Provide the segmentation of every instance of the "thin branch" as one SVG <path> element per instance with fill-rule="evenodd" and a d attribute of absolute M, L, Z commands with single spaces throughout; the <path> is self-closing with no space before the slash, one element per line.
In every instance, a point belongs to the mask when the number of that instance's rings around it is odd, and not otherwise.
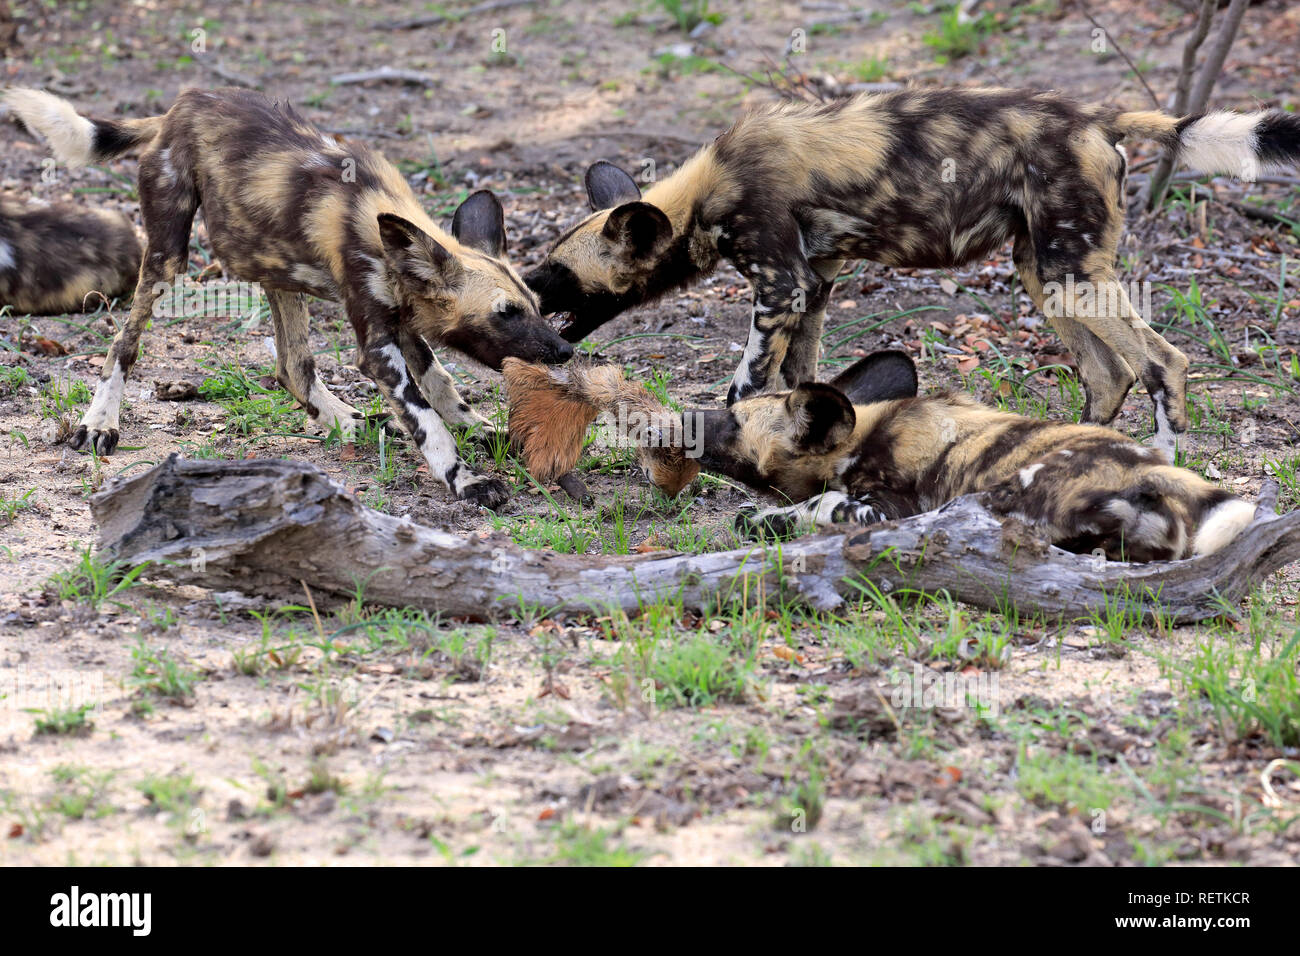
<path fill-rule="evenodd" d="M 1128 65 L 1150 97 L 1156 109 L 1160 109 L 1160 101 L 1136 65 L 1123 48 L 1108 30 L 1097 21 L 1089 9 L 1086 0 L 1080 0 L 1080 6 L 1084 15 L 1094 27 L 1101 30 L 1105 36 Z"/>

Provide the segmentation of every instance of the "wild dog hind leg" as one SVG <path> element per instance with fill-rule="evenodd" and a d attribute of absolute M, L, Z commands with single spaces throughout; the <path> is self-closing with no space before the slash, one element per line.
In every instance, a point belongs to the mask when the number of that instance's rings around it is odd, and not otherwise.
<path fill-rule="evenodd" d="M 188 259 L 188 243 L 193 217 L 198 206 L 198 197 L 187 177 L 170 168 L 156 150 L 141 156 L 139 166 L 138 189 L 146 234 L 146 248 L 129 317 L 110 345 L 92 403 L 82 418 L 70 441 L 72 447 L 107 456 L 113 453 L 119 442 L 119 416 L 126 378 L 138 357 L 141 335 L 152 317 L 155 301 L 176 276 L 184 273 Z"/>
<path fill-rule="evenodd" d="M 354 441 L 356 424 L 362 414 L 333 395 L 319 378 L 309 344 L 309 316 L 303 295 L 281 291 L 268 291 L 267 296 L 273 317 L 276 349 L 276 378 L 306 409 L 313 422 L 327 433 L 337 426 L 344 442 Z"/>
<path fill-rule="evenodd" d="M 787 382 L 782 374 L 791 342 L 801 335 L 801 329 L 810 316 L 822 317 L 831 287 L 798 252 L 797 226 L 795 234 L 784 244 L 778 231 L 764 237 L 775 245 L 766 257 L 761 253 L 750 256 L 737 252 L 734 262 L 753 287 L 753 314 L 748 341 L 728 394 L 727 405 L 758 392 L 795 387 L 799 382 Z M 816 348 L 803 343 L 791 368 L 802 374 L 810 359 L 815 368 Z"/>
<path fill-rule="evenodd" d="M 843 264 L 843 260 L 815 260 L 810 264 L 823 281 L 814 300 L 821 308 L 807 313 L 788 343 L 786 356 L 781 367 L 781 375 L 787 385 L 792 387 L 804 382 L 816 381 L 818 364 L 821 352 L 824 321 L 835 278 Z"/>

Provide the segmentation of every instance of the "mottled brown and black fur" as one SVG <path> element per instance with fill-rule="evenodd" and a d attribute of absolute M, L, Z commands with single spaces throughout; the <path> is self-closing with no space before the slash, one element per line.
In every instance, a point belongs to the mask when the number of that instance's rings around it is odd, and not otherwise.
<path fill-rule="evenodd" d="M 64 203 L 23 203 L 0 197 L 0 307 L 9 306 L 13 313 L 44 315 L 80 311 L 88 307 L 86 297 L 97 291 L 110 300 L 134 289 L 141 261 L 141 245 L 130 220 L 120 213 Z"/>
<path fill-rule="evenodd" d="M 869 522 L 901 518 L 939 507 L 959 496 L 977 492 L 991 512 L 1040 528 L 1057 546 L 1081 553 L 1101 550 L 1112 560 L 1171 560 L 1214 551 L 1226 544 L 1253 518 L 1253 506 L 1183 468 L 1173 467 L 1163 454 L 1106 427 L 1032 419 L 991 409 L 963 393 L 948 392 L 918 397 L 913 363 L 903 353 L 886 352 L 866 357 L 829 384 L 806 383 L 787 393 L 761 395 L 738 401 L 728 409 L 704 411 L 703 466 L 780 496 L 795 504 L 739 516 L 741 530 L 787 533 L 800 523 Z"/>
<path fill-rule="evenodd" d="M 450 235 L 433 223 L 398 170 L 374 150 L 318 130 L 289 107 L 247 90 L 183 91 L 163 117 L 118 121 L 85 119 L 63 100 L 35 90 L 10 90 L 3 99 L 29 128 L 43 135 L 63 161 L 76 164 L 139 149 L 139 191 L 147 243 L 131 316 L 111 347 L 96 398 L 72 440 L 107 455 L 116 446 L 121 388 L 158 295 L 186 266 L 192 219 L 201 205 L 213 250 L 233 277 L 260 283 L 267 292 L 275 325 L 278 376 L 321 427 L 350 429 L 358 413 L 324 388 L 307 345 L 308 319 L 303 295 L 340 300 L 357 335 L 359 367 L 376 381 L 399 421 L 419 446 L 434 477 L 460 497 L 493 507 L 506 500 L 505 483 L 473 474 L 460 460 L 446 423 L 489 427 L 461 398 L 428 343 L 448 345 L 496 369 L 507 355 L 542 362 L 566 361 L 573 351 L 540 317 L 537 299 L 506 261 L 503 209 L 490 192 L 475 193 L 457 210 Z"/>
<path fill-rule="evenodd" d="M 728 403 L 768 388 L 788 388 L 815 378 L 822 324 L 833 281 L 845 260 L 864 258 L 899 267 L 952 267 L 987 257 L 1009 240 L 1023 285 L 1074 353 L 1086 389 L 1085 420 L 1106 424 L 1114 418 L 1134 381 L 1142 381 L 1157 406 L 1157 443 L 1171 450 L 1175 434 L 1186 429 L 1185 390 L 1187 360 L 1136 313 L 1116 276 L 1116 252 L 1123 221 L 1126 160 L 1118 145 L 1125 137 L 1148 136 L 1176 148 L 1189 166 L 1248 177 L 1260 168 L 1300 160 L 1300 118 L 1278 111 L 1245 115 L 1218 113 L 1180 120 L 1157 112 L 1125 112 L 1048 93 L 995 89 L 918 89 L 840 99 L 827 104 L 783 103 L 754 110 L 642 196 L 634 179 L 606 162 L 594 164 L 585 177 L 593 213 L 559 238 L 543 264 L 525 278 L 541 297 L 543 311 L 569 313 L 565 337 L 575 342 L 620 312 L 706 275 L 725 257 L 754 287 L 754 315 L 749 341 L 730 389 Z M 1079 300 L 1085 289 L 1096 294 L 1092 302 Z"/>

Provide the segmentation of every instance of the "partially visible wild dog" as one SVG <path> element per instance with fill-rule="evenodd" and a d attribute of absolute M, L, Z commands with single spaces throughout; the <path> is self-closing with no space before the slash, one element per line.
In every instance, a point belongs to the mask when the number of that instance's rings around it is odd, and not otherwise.
<path fill-rule="evenodd" d="M 130 319 L 112 343 L 94 399 L 72 442 L 109 455 L 118 443 L 118 414 L 125 378 L 137 356 L 139 338 L 161 291 L 186 267 L 192 219 L 201 204 L 212 247 L 229 274 L 263 285 L 274 317 L 278 380 L 303 404 L 318 427 L 351 430 L 360 413 L 332 395 L 319 379 L 308 346 L 308 316 L 302 294 L 341 300 L 357 336 L 359 367 L 374 380 L 429 464 L 430 474 L 461 498 L 495 508 L 509 496 L 504 482 L 474 474 L 460 459 L 445 423 L 488 426 L 461 398 L 428 343 L 448 345 L 497 370 L 507 355 L 540 362 L 565 362 L 573 351 L 540 317 L 537 299 L 506 261 L 503 209 L 491 192 L 476 192 L 457 209 L 449 236 L 429 218 L 400 172 L 375 151 L 318 130 L 289 107 L 247 90 L 185 90 L 164 116 L 120 121 L 82 118 L 68 102 L 39 90 L 13 89 L 3 99 L 30 129 L 42 135 L 62 161 L 79 166 L 139 149 L 139 189 L 147 243 Z"/>
<path fill-rule="evenodd" d="M 626 380 L 621 368 L 613 365 L 593 366 L 578 363 L 556 371 L 508 358 L 503 364 L 509 410 L 509 439 L 521 456 L 529 473 L 541 481 L 552 481 L 572 470 L 579 460 L 587 427 L 602 414 L 610 417 L 616 432 L 615 440 L 635 446 L 637 458 L 649 482 L 674 497 L 698 475 L 701 466 L 688 445 L 685 422 L 666 408 L 642 385 Z"/>
<path fill-rule="evenodd" d="M 797 525 L 892 520 L 931 510 L 963 494 L 978 493 L 991 512 L 1042 529 L 1055 545 L 1082 554 L 1102 549 L 1110 560 L 1171 560 L 1217 551 L 1252 521 L 1254 506 L 1185 469 L 1171 466 L 1163 454 L 1106 427 L 1039 420 L 993 410 L 963 393 L 946 392 L 918 398 L 914 365 L 903 352 L 880 352 L 864 358 L 829 383 L 804 383 L 788 393 L 755 396 L 703 414 L 702 466 L 779 495 L 796 504 L 738 515 L 737 528 L 744 533 L 789 534 Z"/>
<path fill-rule="evenodd" d="M 141 261 L 141 245 L 130 220 L 119 212 L 78 206 L 68 203 L 23 203 L 0 197 L 0 306 L 9 305 L 14 313 L 43 315 L 83 311 L 89 294 L 98 291 L 107 298 L 120 297 L 134 288 Z"/>
<path fill-rule="evenodd" d="M 834 280 L 845 260 L 864 258 L 899 267 L 950 268 L 987 257 L 1009 240 L 1022 284 L 1074 354 L 1086 391 L 1084 420 L 1104 424 L 1114 419 L 1134 381 L 1141 380 L 1156 406 L 1156 444 L 1169 452 L 1187 425 L 1185 390 L 1188 361 L 1137 314 L 1116 275 L 1116 252 L 1123 222 L 1126 160 L 1119 141 L 1147 136 L 1177 150 L 1181 161 L 1200 170 L 1252 178 L 1261 169 L 1300 161 L 1300 117 L 1276 110 L 1243 115 L 1221 112 L 1183 118 L 1083 104 L 1052 93 L 996 89 L 916 89 L 846 98 L 827 104 L 784 103 L 753 110 L 642 197 L 633 177 L 602 160 L 586 170 L 586 188 L 593 213 L 557 239 L 543 264 L 525 277 L 548 313 L 570 313 L 564 336 L 574 342 L 632 306 L 652 300 L 711 272 L 724 257 L 752 282 L 754 299 L 752 328 L 728 396 L 728 404 L 766 389 L 783 389 L 814 380 L 824 316 Z"/>

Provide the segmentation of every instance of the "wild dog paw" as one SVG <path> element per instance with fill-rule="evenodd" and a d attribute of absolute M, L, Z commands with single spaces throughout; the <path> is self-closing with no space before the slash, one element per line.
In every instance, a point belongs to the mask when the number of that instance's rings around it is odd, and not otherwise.
<path fill-rule="evenodd" d="M 98 456 L 107 457 L 112 455 L 119 443 L 119 430 L 115 427 L 102 428 L 89 426 L 83 423 L 79 425 L 70 438 L 69 443 L 74 450 L 87 450 Z"/>
<path fill-rule="evenodd" d="M 779 513 L 762 513 L 752 506 L 746 506 L 737 515 L 734 521 L 734 528 L 737 535 L 746 540 L 771 539 L 782 539 L 792 537 L 796 533 L 798 522 L 791 516 Z"/>
<path fill-rule="evenodd" d="M 480 478 L 463 485 L 457 493 L 460 499 L 491 510 L 497 509 L 509 499 L 510 495 L 508 487 L 503 481 L 492 478 Z"/>

